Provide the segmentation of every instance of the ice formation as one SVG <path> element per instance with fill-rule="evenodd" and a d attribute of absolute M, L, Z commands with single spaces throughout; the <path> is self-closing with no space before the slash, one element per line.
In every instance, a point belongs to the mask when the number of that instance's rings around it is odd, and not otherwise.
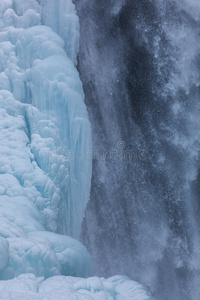
<path fill-rule="evenodd" d="M 124 277 L 114 277 L 106 280 L 97 278 L 85 279 L 70 277 L 63 277 L 59 275 L 86 277 L 90 275 L 91 267 L 90 257 L 84 246 L 73 238 L 78 238 L 85 208 L 89 197 L 91 174 L 91 130 L 85 105 L 81 81 L 75 66 L 78 48 L 79 34 L 79 25 L 74 6 L 70 0 L 49 1 L 45 0 L 1 0 L 0 5 L 0 280 L 0 298 L 7 299 L 66 299 L 66 293 L 69 299 L 126 299 L 145 300 L 150 299 L 150 295 L 143 286 Z"/>
<path fill-rule="evenodd" d="M 1 48 L 0 56 L 1 60 L 0 89 L 10 91 L 13 95 L 13 100 L 32 105 L 23 106 L 23 113 L 19 112 L 24 118 L 31 153 L 35 157 L 31 158 L 47 175 L 49 185 L 38 189 L 46 192 L 43 198 L 53 199 L 49 212 L 43 207 L 48 229 L 65 233 L 78 237 L 85 207 L 89 197 L 91 170 L 91 160 L 89 154 L 91 147 L 91 140 L 90 127 L 83 99 L 82 85 L 79 78 L 78 73 L 72 61 L 67 56 L 63 48 L 65 44 L 61 38 L 48 27 L 40 25 L 40 7 L 36 1 L 12 1 L 2 1 L 1 6 L 2 15 L 0 24 L 1 32 L 0 38 Z M 70 40 L 69 52 L 77 52 L 77 37 L 75 32 L 75 38 Z M 59 217 L 60 223 L 55 221 L 58 215 L 63 213 L 63 209 L 67 216 L 67 221 Z"/>
<path fill-rule="evenodd" d="M 90 258 L 85 249 L 79 242 L 51 232 L 68 234 L 74 237 L 78 237 L 85 207 L 89 197 L 91 170 L 91 160 L 88 154 L 91 147 L 91 138 L 90 127 L 84 102 L 84 97 L 78 73 L 72 61 L 72 52 L 76 54 L 78 46 L 77 42 L 78 36 L 75 30 L 69 38 L 69 50 L 65 52 L 63 48 L 66 44 L 51 28 L 41 24 L 41 17 L 48 23 L 48 17 L 40 13 L 40 5 L 35 1 L 1 1 L 0 42 L 0 111 L 0 177 L 1 253 L 6 253 L 4 262 L 1 266 L 1 279 L 12 278 L 24 272 L 31 272 L 36 275 L 48 277 L 53 275 L 62 274 L 85 276 L 89 274 L 90 264 Z M 79 151 L 85 158 L 81 159 L 76 158 Z M 73 7 L 70 1 L 67 1 L 69 7 Z M 65 53 L 69 51 L 69 58 Z"/>
<path fill-rule="evenodd" d="M 41 277 L 37 278 L 32 274 L 24 274 L 12 280 L 4 281 L 0 281 L 0 294 L 4 300 L 28 300 L 42 300 L 46 299 L 51 300 L 65 300 L 63 299 L 72 300 L 122 300 L 152 300 L 150 294 L 144 285 L 139 284 L 130 280 L 124 276 L 115 276 L 108 279 L 94 277 L 85 279 L 80 278 L 59 276 L 48 278 L 50 279 L 45 280 Z"/>

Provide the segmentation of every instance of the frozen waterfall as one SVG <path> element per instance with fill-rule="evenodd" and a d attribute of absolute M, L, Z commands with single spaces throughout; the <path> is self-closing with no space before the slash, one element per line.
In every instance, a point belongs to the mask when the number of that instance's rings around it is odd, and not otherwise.
<path fill-rule="evenodd" d="M 76 68 L 79 45 L 79 22 L 74 5 L 71 0 L 0 0 L 0 7 L 0 280 L 0 298 L 7 300 L 48 299 L 82 299 L 148 300 L 152 299 L 149 291 L 145 285 L 135 282 L 124 276 L 114 276 L 108 279 L 93 277 L 85 279 L 91 275 L 91 259 L 85 247 L 78 240 L 82 223 L 90 192 L 92 167 L 91 128 L 84 100 L 83 88 Z"/>
<path fill-rule="evenodd" d="M 69 58 L 63 48 L 66 43 L 50 28 L 41 24 L 41 16 L 46 20 L 44 12 L 36 1 L 2 1 L 1 8 L 0 59 L 1 63 L 0 84 L 1 129 L 0 140 L 0 173 L 1 199 L 0 203 L 1 211 L 1 232 L 3 250 L 7 255 L 2 267 L 1 278 L 11 278 L 24 272 L 32 272 L 36 275 L 43 275 L 47 277 L 59 274 L 77 274 L 85 276 L 89 274 L 89 256 L 83 246 L 69 238 L 60 236 L 53 233 L 44 234 L 44 230 L 78 237 L 86 205 L 89 198 L 91 171 L 91 160 L 88 154 L 91 149 L 91 136 L 90 127 L 84 102 L 84 95 L 78 73 L 71 59 L 76 56 L 78 44 L 78 21 L 73 4 L 69 0 L 66 18 L 67 24 L 74 14 L 76 31 L 72 25 L 71 36 L 67 37 L 69 41 Z M 85 160 L 76 158 L 79 151 L 85 156 Z M 69 246 L 72 252 L 64 254 Z M 57 248 L 57 243 L 64 244 Z"/>

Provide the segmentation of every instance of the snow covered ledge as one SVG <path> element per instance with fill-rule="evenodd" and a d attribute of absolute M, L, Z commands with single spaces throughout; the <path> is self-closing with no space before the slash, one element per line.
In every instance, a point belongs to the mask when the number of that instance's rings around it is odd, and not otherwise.
<path fill-rule="evenodd" d="M 86 279 L 71 277 L 58 276 L 49 278 L 45 281 L 43 277 L 37 278 L 32 274 L 23 274 L 13 280 L 3 281 L 0 282 L 0 295 L 2 299 L 7 300 L 47 300 L 59 300 L 97 300 L 153 300 L 148 290 L 142 285 L 136 282 L 130 280 L 124 276 L 115 276 L 108 279 L 94 277 Z"/>

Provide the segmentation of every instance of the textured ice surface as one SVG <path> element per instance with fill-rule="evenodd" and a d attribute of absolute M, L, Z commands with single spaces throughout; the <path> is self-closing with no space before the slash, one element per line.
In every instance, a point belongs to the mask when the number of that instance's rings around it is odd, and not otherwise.
<path fill-rule="evenodd" d="M 1 1 L 0 6 L 0 149 L 0 256 L 0 279 L 9 279 L 27 272 L 47 277 L 59 274 L 81 276 L 89 276 L 91 264 L 89 256 L 86 250 L 79 242 L 68 237 L 57 234 L 68 234 L 74 237 L 78 237 L 84 212 L 89 196 L 91 173 L 91 160 L 88 154 L 91 147 L 91 139 L 90 126 L 84 102 L 84 97 L 78 73 L 71 59 L 66 55 L 67 47 L 67 39 L 65 42 L 49 27 L 41 25 L 41 15 L 48 24 L 49 13 L 45 11 L 46 3 L 42 4 L 42 11 L 37 1 L 32 0 L 26 1 L 15 0 L 11 1 Z M 78 45 L 73 46 L 73 40 L 77 40 L 77 33 L 72 30 L 69 40 L 69 52 L 77 53 Z M 74 7 L 70 1 L 65 1 L 68 5 L 68 14 L 77 20 Z M 77 159 L 76 155 L 79 151 L 85 159 Z"/>
<path fill-rule="evenodd" d="M 5 300 L 37 300 L 60 300 L 64 299 L 71 300 L 121 300 L 150 300 L 152 299 L 146 288 L 141 284 L 134 282 L 123 276 L 115 276 L 108 279 L 94 277 L 86 279 L 70 277 L 58 276 L 52 277 L 46 280 L 43 278 L 37 278 L 32 274 L 23 274 L 13 280 L 3 281 L 0 282 L 0 297 Z"/>
<path fill-rule="evenodd" d="M 67 53 L 68 57 L 76 64 L 78 50 L 79 46 L 79 22 L 78 18 L 76 14 L 75 7 L 72 1 L 60 0 L 54 1 L 56 0 L 40 0 L 41 7 L 42 23 L 52 28 L 64 41 L 64 48 Z"/>
<path fill-rule="evenodd" d="M 15 134 L 11 125 L 5 125 L 2 112 L 2 126 L 7 126 L 1 137 L 2 144 L 5 144 L 4 140 L 9 139 L 11 132 L 15 139 L 14 143 L 16 148 L 23 137 L 23 153 L 27 156 L 20 155 L 21 162 L 16 158 L 19 156 L 15 149 L 16 163 L 10 167 L 21 186 L 29 184 L 38 191 L 34 196 L 36 201 L 45 219 L 45 225 L 47 229 L 69 234 L 73 236 L 78 237 L 85 207 L 89 197 L 91 174 L 91 159 L 89 154 L 91 149 L 91 139 L 90 126 L 84 102 L 84 97 L 78 73 L 73 63 L 67 56 L 63 48 L 66 44 L 51 28 L 41 25 L 39 4 L 35 1 L 17 1 L 1 1 L 2 15 L 0 22 L 1 31 L 0 36 L 0 90 L 8 90 L 2 92 L 1 108 L 11 124 L 19 125 L 18 131 L 19 139 Z M 30 174 L 31 167 L 35 164 L 36 172 L 33 179 Z M 13 109 L 13 114 L 6 110 L 8 105 L 17 107 L 17 111 Z M 7 158 L 6 170 L 1 173 L 8 173 L 8 166 L 11 162 L 7 152 Z M 71 13 L 76 11 L 70 1 L 64 1 L 73 9 Z M 73 45 L 75 55 L 78 47 Z M 44 3 L 43 10 L 48 6 Z M 73 44 L 69 37 L 70 45 Z M 31 159 L 31 164 L 26 161 Z M 22 132 L 20 125 L 24 128 Z M 77 39 L 76 32 L 74 39 Z M 22 152 L 21 147 L 18 151 Z M 61 217 L 65 214 L 65 218 Z"/>

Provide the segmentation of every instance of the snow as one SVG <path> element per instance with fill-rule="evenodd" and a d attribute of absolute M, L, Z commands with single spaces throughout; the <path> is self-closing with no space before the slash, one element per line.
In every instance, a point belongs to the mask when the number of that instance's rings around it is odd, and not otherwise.
<path fill-rule="evenodd" d="M 99 278 L 84 278 L 90 276 L 92 267 L 90 256 L 84 246 L 73 238 L 78 238 L 86 206 L 89 198 L 92 164 L 91 130 L 85 105 L 82 84 L 75 66 L 78 49 L 79 33 L 79 23 L 75 8 L 71 0 L 39 0 L 1 0 L 0 5 L 0 280 L 0 299 L 67 299 L 126 299 L 149 300 L 150 296 L 147 288 L 122 276 L 117 276 L 109 279 Z"/>
<path fill-rule="evenodd" d="M 46 280 L 42 277 L 37 278 L 32 274 L 23 274 L 13 280 L 3 281 L 0 282 L 0 295 L 2 299 L 7 300 L 37 300 L 60 300 L 64 299 L 73 300 L 123 300 L 153 300 L 144 286 L 136 282 L 130 280 L 124 276 L 115 276 L 108 279 L 94 277 L 85 279 L 72 277 L 56 276 L 50 278 Z"/>

